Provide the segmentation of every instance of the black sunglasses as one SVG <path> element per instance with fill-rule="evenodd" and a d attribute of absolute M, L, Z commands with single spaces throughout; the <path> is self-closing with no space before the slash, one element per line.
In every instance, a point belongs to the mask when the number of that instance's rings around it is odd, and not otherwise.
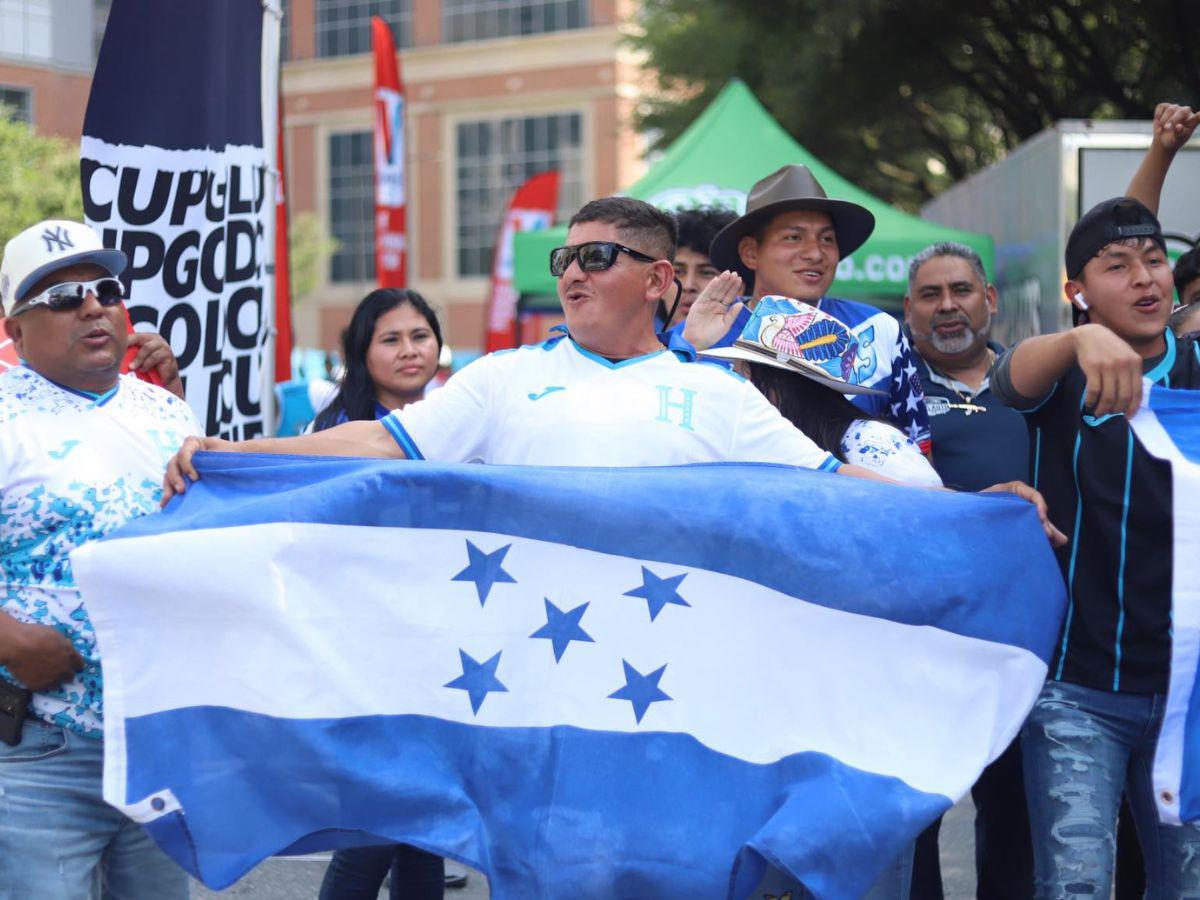
<path fill-rule="evenodd" d="M 562 276 L 574 260 L 578 259 L 580 267 L 583 271 L 593 272 L 607 270 L 615 264 L 619 252 L 623 252 L 638 260 L 646 262 L 657 262 L 656 258 L 618 243 L 609 241 L 592 241 L 573 246 L 564 246 L 553 249 L 550 253 L 550 272 L 556 278 Z"/>
<path fill-rule="evenodd" d="M 20 302 L 12 315 L 21 314 L 35 305 L 45 305 L 55 311 L 67 311 L 79 309 L 89 292 L 94 293 L 99 304 L 105 307 L 110 307 L 121 303 L 124 297 L 123 285 L 117 278 L 106 277 L 90 281 L 82 282 L 74 281 L 57 284 L 34 296 Z"/>

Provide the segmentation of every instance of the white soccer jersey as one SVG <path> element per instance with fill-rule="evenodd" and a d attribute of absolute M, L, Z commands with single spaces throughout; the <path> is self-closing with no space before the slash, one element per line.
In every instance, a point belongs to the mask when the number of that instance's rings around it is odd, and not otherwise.
<path fill-rule="evenodd" d="M 693 361 L 670 349 L 614 363 L 579 346 L 571 338 L 554 338 L 543 344 L 495 353 L 473 362 L 426 399 L 389 414 L 382 421 L 410 457 L 448 461 L 524 465 L 594 466 L 655 466 L 726 461 L 778 463 L 834 472 L 840 463 L 785 420 L 750 383 L 718 365 Z"/>
<path fill-rule="evenodd" d="M 87 665 L 81 673 L 55 689 L 34 695 L 33 708 L 40 717 L 83 733 L 100 734 L 102 706 L 100 667 L 93 629 L 74 583 L 68 555 L 75 547 L 99 538 L 136 517 L 158 510 L 164 466 L 186 437 L 203 433 L 188 405 L 165 390 L 124 375 L 113 390 L 98 396 L 59 386 L 21 365 L 0 374 L 0 593 L 0 610 L 21 621 L 53 626 L 69 637 Z M 146 597 L 148 608 L 164 597 Z M 0 675 L 13 681 L 12 675 L 0 667 Z"/>

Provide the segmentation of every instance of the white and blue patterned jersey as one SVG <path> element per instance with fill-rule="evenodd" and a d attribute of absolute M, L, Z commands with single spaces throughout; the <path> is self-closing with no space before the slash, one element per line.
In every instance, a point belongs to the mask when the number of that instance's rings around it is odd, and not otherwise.
<path fill-rule="evenodd" d="M 655 466 L 726 461 L 778 463 L 834 472 L 840 463 L 792 425 L 747 381 L 720 366 L 697 360 L 686 344 L 615 363 L 582 347 L 566 336 L 537 345 L 490 354 L 466 366 L 437 391 L 381 420 L 410 458 L 517 465 L 570 466 Z"/>
<path fill-rule="evenodd" d="M 915 442 L 890 425 L 877 419 L 857 419 L 847 428 L 840 442 L 840 451 L 847 462 L 868 469 L 902 484 L 926 487 L 941 487 L 943 483 L 936 471 Z"/>
<path fill-rule="evenodd" d="M 878 308 L 862 303 L 824 296 L 815 305 L 847 326 L 858 341 L 858 356 L 849 380 L 853 383 L 884 391 L 886 395 L 847 395 L 849 399 L 872 416 L 889 421 L 915 442 L 926 453 L 930 447 L 930 429 L 921 379 L 917 367 L 917 360 L 897 319 Z M 729 347 L 741 334 L 751 315 L 748 305 L 724 337 L 713 346 Z"/>
<path fill-rule="evenodd" d="M 33 695 L 32 709 L 40 718 L 99 738 L 102 718 L 102 693 L 100 663 L 91 622 L 74 583 L 68 554 L 76 547 L 103 536 L 132 519 L 158 510 L 164 466 L 186 437 L 203 433 L 188 405 L 165 390 L 129 376 L 121 376 L 116 387 L 100 396 L 54 384 L 23 365 L 0 373 L 0 588 L 0 610 L 18 620 L 54 627 L 70 638 L 86 664 L 82 672 L 56 688 Z M 15 682 L 13 675 L 0 667 L 0 675 Z M 161 598 L 146 598 L 148 608 Z"/>

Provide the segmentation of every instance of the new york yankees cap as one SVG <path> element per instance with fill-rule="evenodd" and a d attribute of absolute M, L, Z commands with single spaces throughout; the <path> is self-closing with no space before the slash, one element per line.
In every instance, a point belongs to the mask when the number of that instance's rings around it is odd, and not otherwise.
<path fill-rule="evenodd" d="M 104 247 L 99 234 L 87 224 L 64 220 L 45 220 L 22 231 L 7 242 L 0 264 L 0 315 L 6 310 L 11 311 L 43 277 L 56 270 L 71 265 L 90 263 L 99 266 L 118 278 L 127 266 L 127 256 L 121 251 Z"/>

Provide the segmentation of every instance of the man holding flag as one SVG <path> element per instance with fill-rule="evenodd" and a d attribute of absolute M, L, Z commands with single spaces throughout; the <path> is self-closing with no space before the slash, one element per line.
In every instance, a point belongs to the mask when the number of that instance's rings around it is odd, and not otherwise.
<path fill-rule="evenodd" d="M 1044 492 L 1055 520 L 1070 529 L 1071 543 L 1057 552 L 1070 604 L 1049 679 L 1022 732 L 1024 767 L 1033 841 L 1036 897 L 1108 896 L 1112 882 L 1117 813 L 1123 792 L 1129 799 L 1146 863 L 1147 897 L 1168 898 L 1200 896 L 1200 829 L 1160 823 L 1156 806 L 1176 807 L 1180 799 L 1169 792 L 1156 794 L 1151 777 L 1171 664 L 1172 632 L 1173 516 L 1171 469 L 1148 453 L 1127 422 L 1142 402 L 1143 380 L 1176 388 L 1200 388 L 1200 351 L 1194 339 L 1177 340 L 1166 327 L 1173 299 L 1172 278 L 1160 223 L 1140 201 L 1124 196 L 1100 203 L 1079 219 L 1067 241 L 1065 294 L 1074 307 L 1076 327 L 1066 332 L 1030 338 L 1003 355 L 993 368 L 990 380 L 999 399 L 1025 413 L 1030 432 L 1033 487 Z"/>
<path fill-rule="evenodd" d="M 154 844 L 141 826 L 104 802 L 100 786 L 103 754 L 101 662 L 89 613 L 74 582 L 69 552 L 156 508 L 159 472 L 185 436 L 202 433 L 187 404 L 163 389 L 119 372 L 128 341 L 121 275 L 128 261 L 121 251 L 103 248 L 99 235 L 85 224 L 46 220 L 9 240 L 0 263 L 0 299 L 9 315 L 4 325 L 24 363 L 0 374 L 0 566 L 5 584 L 0 599 L 0 882 L 0 897 L 74 900 L 89 894 L 97 869 L 112 896 L 165 900 L 187 897 L 186 877 Z"/>
<path fill-rule="evenodd" d="M 787 422 L 751 385 L 718 366 L 699 362 L 688 344 L 662 345 L 655 332 L 654 313 L 659 299 L 674 287 L 675 222 L 670 215 L 630 198 L 606 198 L 586 204 L 572 219 L 567 245 L 552 252 L 551 261 L 566 319 L 566 333 L 539 346 L 482 358 L 427 398 L 379 421 L 352 422 L 309 436 L 233 443 L 214 438 L 188 440 L 171 464 L 165 484 L 167 498 L 186 489 L 185 479 L 197 477 L 190 459 L 197 449 L 369 456 L 525 465 L 660 465 L 729 460 L 775 462 L 869 478 L 878 477 L 855 466 L 841 464 Z"/>
<path fill-rule="evenodd" d="M 314 435 L 278 440 L 257 440 L 234 444 L 210 438 L 189 440 L 172 462 L 166 480 L 169 493 L 183 493 L 189 480 L 199 478 L 192 459 L 198 449 L 300 453 L 318 456 L 367 456 L 501 464 L 483 469 L 485 479 L 515 477 L 538 484 L 553 495 L 560 473 L 526 466 L 604 467 L 605 478 L 612 478 L 611 468 L 731 461 L 782 463 L 754 472 L 750 479 L 792 484 L 802 476 L 789 466 L 870 477 L 853 466 L 840 465 L 781 417 L 774 407 L 751 385 L 723 368 L 696 361 L 690 347 L 677 341 L 665 347 L 654 330 L 654 312 L 660 298 L 673 287 L 674 222 L 671 217 L 642 202 L 626 198 L 607 198 L 586 204 L 572 219 L 566 245 L 553 251 L 550 260 L 566 315 L 567 333 L 540 345 L 483 358 L 456 375 L 445 388 L 379 422 L 352 422 Z M 114 803 L 152 804 L 159 799 L 158 813 L 147 812 L 176 857 L 211 884 L 224 886 L 263 856 L 259 848 L 234 849 L 227 827 L 219 826 L 213 834 L 225 836 L 216 842 L 195 840 L 195 852 L 177 840 L 178 816 L 168 821 L 162 817 L 184 808 L 199 826 L 206 803 L 179 782 L 179 794 L 163 793 L 149 798 L 140 779 L 136 787 L 113 784 Z M 878 813 L 879 823 L 836 838 L 825 833 L 831 829 L 841 835 L 843 825 L 828 825 L 819 842 L 830 841 L 857 855 L 867 846 L 876 847 L 879 864 L 900 851 L 897 841 L 911 838 L 947 801 L 937 798 L 901 802 L 897 819 L 883 814 L 893 806 L 852 798 L 844 791 L 841 799 L 823 796 L 818 802 L 828 820 L 831 808 L 854 807 L 858 823 Z M 342 813 L 320 806 L 299 829 L 324 841 L 318 830 L 334 827 L 417 844 L 484 865 L 474 838 L 464 844 L 439 832 L 460 820 L 444 811 L 428 820 L 437 834 L 411 831 L 381 822 L 369 824 L 342 816 L 351 813 L 338 794 L 331 793 Z M 515 821 L 504 829 L 518 842 L 486 865 L 495 882 L 513 891 L 513 884 L 539 885 L 547 878 L 517 846 L 527 837 L 526 820 L 509 797 L 503 815 Z M 495 673 L 500 656 L 475 657 L 476 650 L 459 650 L 463 675 L 445 684 L 444 691 L 466 690 L 472 722 L 480 714 L 487 693 L 507 693 L 514 685 Z M 493 551 L 468 542 L 469 565 L 450 578 L 451 584 L 473 581 L 481 611 L 494 585 L 515 583 L 523 577 L 503 567 L 507 546 Z M 628 659 L 625 668 L 626 687 L 607 693 L 604 706 L 619 699 L 631 703 L 634 724 L 639 726 L 651 703 L 666 702 L 670 692 L 655 686 L 663 671 L 639 669 Z M 692 605 L 675 590 L 684 576 L 661 577 L 643 566 L 642 587 L 633 586 L 623 596 L 644 599 L 649 605 L 649 623 L 653 623 L 666 606 L 683 608 Z M 508 504 L 497 504 L 477 492 L 464 504 L 446 497 L 474 523 L 467 531 L 504 533 L 515 525 Z M 539 634 L 553 640 L 555 653 L 561 657 L 565 638 L 593 643 L 577 626 L 584 606 L 565 613 L 550 607 L 562 588 L 537 594 L 546 597 L 548 624 Z M 857 865 L 840 866 L 821 849 L 810 851 L 822 860 L 813 870 L 814 885 L 852 883 L 865 890 L 874 873 Z M 611 850 L 636 860 L 631 869 L 622 858 L 595 857 L 588 865 L 598 879 L 634 877 L 623 873 L 640 871 L 641 847 L 627 846 L 618 851 L 619 839 Z M 790 828 L 776 835 L 782 843 L 757 858 L 766 862 L 748 866 L 737 879 L 756 882 L 766 864 L 796 867 L 792 863 L 772 863 L 780 852 L 787 860 L 810 852 L 795 843 Z M 649 499 L 643 491 L 629 489 L 636 477 L 658 477 L 653 471 L 616 476 L 625 487 L 617 491 L 623 502 L 628 494 L 630 521 L 644 522 Z M 1020 678 L 1008 679 L 1002 689 L 1032 697 L 1046 669 L 1039 649 L 1037 657 L 1023 656 L 1021 666 L 1032 665 L 1038 672 L 1027 682 L 1028 668 Z M 538 522 L 574 530 L 573 518 L 548 501 L 534 506 Z M 523 775 L 510 771 L 486 776 L 487 789 L 520 795 Z M 407 608 L 403 599 L 384 599 L 374 588 L 356 592 L 373 604 L 380 603 L 379 614 L 391 618 Z M 997 725 L 991 718 L 989 701 L 979 706 L 980 696 L 994 697 L 991 686 L 970 694 L 987 726 L 971 733 L 991 739 Z M 207 495 L 223 496 L 221 476 L 213 471 L 192 499 L 191 509 L 201 509 Z M 364 771 L 356 766 L 354 779 L 381 779 L 380 789 L 405 767 L 404 759 L 382 771 Z M 729 858 L 709 860 L 695 884 L 715 885 L 723 865 L 729 878 Z M 631 835 L 649 826 L 654 815 L 672 813 L 665 808 L 656 814 L 647 810 L 621 822 Z M 241 467 L 274 466 L 274 461 L 217 457 L 238 480 Z M 631 526 L 614 512 L 607 528 L 588 528 L 588 532 L 629 535 Z M 1000 731 L 1015 729 L 1014 708 L 1023 714 L 1027 701 L 1010 698 Z M 426 466 L 381 466 L 390 471 L 385 478 L 423 476 Z M 1020 642 L 1034 648 L 1045 640 L 1037 635 L 1049 629 L 1021 625 Z M 851 488 L 832 479 L 819 479 L 810 489 L 835 494 Z M 271 838 L 276 847 L 313 848 L 316 844 L 282 836 Z M 710 478 L 711 473 L 703 466 L 679 470 L 678 477 L 686 480 Z M 595 803 L 580 796 L 566 801 L 566 809 L 577 803 L 590 814 L 605 815 Z M 405 582 L 419 577 L 420 566 L 394 561 Z M 425 494 L 419 486 L 397 505 L 385 501 L 380 507 L 397 510 Z M 587 852 L 574 839 L 564 838 L 556 852 Z M 381 631 L 406 640 L 421 633 L 410 628 L 390 629 Z M 731 715 L 740 707 L 722 701 L 713 705 L 714 714 Z M 504 524 L 478 521 L 477 517 L 499 511 L 508 519 Z M 290 605 L 295 626 L 315 620 Z M 724 627 L 711 627 L 703 640 L 724 640 Z M 589 475 L 582 469 L 571 479 L 585 479 L 576 489 L 587 496 Z M 602 505 L 617 495 L 600 490 L 590 500 Z M 991 752 L 975 741 L 966 760 Z M 446 611 L 441 602 L 421 602 L 421 608 L 431 612 Z M 295 834 L 290 813 L 280 825 L 280 833 Z M 110 549 L 118 555 L 135 546 L 114 540 Z M 456 472 L 453 478 L 481 478 L 458 467 L 443 467 Z M 477 744 L 454 739 L 454 746 L 470 754 Z M 1058 609 L 1053 602 L 1037 613 L 1057 619 Z M 746 557 L 749 563 L 761 569 L 762 549 Z M 504 605 L 487 604 L 485 615 L 504 614 Z M 380 504 L 355 498 L 354 508 L 375 508 Z M 141 752 L 130 746 L 114 760 L 132 758 Z M 347 560 L 346 565 L 358 580 L 366 571 Z M 292 714 L 273 702 L 271 715 L 288 717 Z M 554 832 L 576 820 L 554 817 Z M 838 583 L 844 580 L 836 562 L 828 573 Z M 171 529 L 179 518 L 169 514 L 158 521 Z M 783 539 L 788 528 L 768 527 L 770 535 Z M 955 627 L 968 634 L 981 633 L 974 627 L 959 622 Z M 636 633 L 621 625 L 613 633 L 632 638 Z M 670 490 L 694 497 L 694 493 L 681 483 Z M 350 734 L 336 727 L 327 733 L 338 740 Z M 717 487 L 737 494 L 739 481 Z M 425 510 L 444 507 L 421 500 L 418 505 Z M 637 896 L 640 879 L 630 882 L 627 889 Z M 495 732 L 480 728 L 474 736 L 486 738 Z M 589 789 L 598 782 L 590 776 L 580 783 Z M 271 803 L 252 815 L 270 815 Z M 905 607 L 897 616 L 920 615 Z M 518 872 L 508 857 L 523 860 Z M 565 571 L 553 564 L 538 571 Z M 438 633 L 453 639 L 450 631 L 439 626 Z M 358 633 L 342 624 L 340 634 Z M 396 676 L 399 684 L 409 684 L 408 676 Z M 654 876 L 654 883 L 661 886 L 664 873 Z M 408 651 L 388 655 L 410 659 Z M 223 759 L 240 752 L 221 750 Z M 191 771 L 209 771 L 206 762 Z M 340 622 L 343 612 L 340 602 L 335 613 Z M 258 559 L 256 546 L 246 560 Z M 938 503 L 951 498 L 930 494 Z M 322 607 L 333 613 L 326 600 L 318 600 Z M 987 634 L 999 622 L 989 619 Z M 799 652 L 794 662 L 799 665 L 806 654 Z M 426 600 L 429 596 L 422 588 L 416 592 Z M 575 512 L 582 500 L 570 501 Z M 340 656 L 327 648 L 331 661 Z M 192 536 L 207 535 L 206 531 L 191 531 Z M 238 592 L 247 589 L 235 578 Z M 760 529 L 768 511 L 761 510 Z M 660 888 L 645 893 L 662 896 Z M 991 685 L 991 669 L 983 677 Z M 442 479 L 431 462 L 432 475 Z M 534 815 L 535 833 L 542 833 Z M 439 799 L 431 808 L 444 809 Z M 213 702 L 205 700 L 201 707 L 210 708 Z M 300 584 L 285 576 L 282 582 Z M 449 527 L 443 517 L 439 528 Z M 304 715 L 321 714 L 309 709 Z M 897 503 L 910 498 L 896 496 Z M 862 746 L 878 746 L 871 740 Z M 1023 494 L 1037 499 L 1025 488 Z M 569 724 L 572 718 L 555 722 Z M 140 739 L 130 732 L 132 742 Z M 695 647 L 695 640 L 683 642 Z"/>

